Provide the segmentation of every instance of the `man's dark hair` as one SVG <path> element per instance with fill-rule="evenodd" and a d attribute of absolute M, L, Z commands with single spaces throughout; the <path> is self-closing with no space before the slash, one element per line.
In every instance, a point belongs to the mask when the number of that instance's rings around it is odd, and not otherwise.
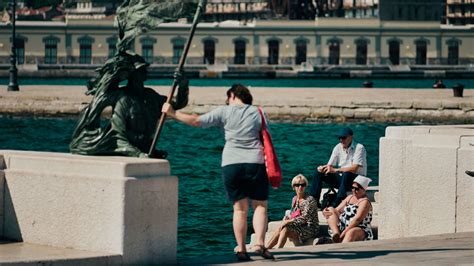
<path fill-rule="evenodd" d="M 253 99 L 253 98 L 248 88 L 241 84 L 233 84 L 229 90 L 227 91 L 227 95 L 228 99 L 231 95 L 231 93 L 233 93 L 235 97 L 239 98 L 244 104 L 252 105 Z"/>

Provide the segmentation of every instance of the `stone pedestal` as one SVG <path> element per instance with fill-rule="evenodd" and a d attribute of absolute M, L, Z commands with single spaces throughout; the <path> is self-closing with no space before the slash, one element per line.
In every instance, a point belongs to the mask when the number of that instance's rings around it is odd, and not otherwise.
<path fill-rule="evenodd" d="M 379 231 L 379 239 L 395 238 L 474 231 L 474 202 L 471 195 L 474 190 L 474 179 L 466 174 L 464 170 L 472 170 L 474 166 L 474 125 L 452 125 L 448 126 L 417 126 L 387 127 L 386 136 L 380 140 L 379 186 L 380 194 Z"/>
<path fill-rule="evenodd" d="M 3 164 L 0 176 L 4 175 L 4 210 L 3 237 L 24 242 L 121 255 L 123 264 L 176 264 L 178 197 L 178 178 L 170 176 L 169 163 L 165 160 L 129 158 L 125 157 L 106 157 L 84 156 L 59 153 L 8 151 L 0 151 L 0 158 Z"/>

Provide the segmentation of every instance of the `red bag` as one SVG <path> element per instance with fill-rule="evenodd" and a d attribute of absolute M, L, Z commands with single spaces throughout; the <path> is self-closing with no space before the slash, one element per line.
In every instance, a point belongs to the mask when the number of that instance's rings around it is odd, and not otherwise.
<path fill-rule="evenodd" d="M 262 120 L 261 135 L 261 139 L 263 144 L 264 150 L 264 155 L 267 174 L 270 184 L 275 190 L 281 185 L 282 177 L 281 168 L 274 148 L 272 142 L 271 136 L 268 130 L 265 122 L 265 118 L 263 113 L 263 109 L 259 106 L 258 109 Z"/>

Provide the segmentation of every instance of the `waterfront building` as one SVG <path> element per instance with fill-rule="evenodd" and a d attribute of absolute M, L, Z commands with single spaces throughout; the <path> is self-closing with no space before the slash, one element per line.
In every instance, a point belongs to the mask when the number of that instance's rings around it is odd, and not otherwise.
<path fill-rule="evenodd" d="M 64 10 L 66 20 L 75 19 L 98 20 L 107 18 L 107 16 L 112 14 L 115 12 L 116 4 L 110 3 L 97 3 L 90 0 L 78 0 L 72 1 L 68 0 L 70 1 L 65 1 L 65 5 L 68 6 Z"/>
<path fill-rule="evenodd" d="M 268 0 L 208 0 L 206 6 L 205 12 L 202 16 L 202 20 L 210 22 L 230 20 L 248 21 L 256 19 L 267 19 L 272 18 L 273 14 Z"/>
<path fill-rule="evenodd" d="M 442 17 L 445 13 L 446 3 L 447 0 L 419 0 L 415 1 L 411 0 L 379 0 L 379 14 L 380 20 L 385 21 L 432 21 L 441 22 Z"/>
<path fill-rule="evenodd" d="M 316 0 L 316 5 L 319 13 L 321 13 L 317 15 L 320 17 L 334 17 L 357 18 L 369 18 L 378 17 L 378 4 L 379 0 Z"/>
<path fill-rule="evenodd" d="M 446 24 L 451 25 L 474 25 L 474 0 L 447 0 L 446 14 L 445 18 Z"/>
<path fill-rule="evenodd" d="M 336 65 L 463 65 L 474 63 L 474 33 L 471 27 L 445 27 L 435 22 L 421 22 L 381 21 L 377 19 L 347 19 L 328 18 L 315 21 L 258 21 L 246 24 L 236 21 L 229 21 L 218 23 L 201 23 L 198 28 L 189 53 L 188 64 L 221 65 L 300 65 L 313 66 Z M 101 64 L 111 55 L 115 53 L 116 31 L 112 20 L 71 20 L 67 22 L 37 22 L 19 21 L 17 29 L 18 64 Z M 161 24 L 157 30 L 149 32 L 136 40 L 134 50 L 143 55 L 147 61 L 153 64 L 176 64 L 184 46 L 190 25 L 182 23 Z M 10 27 L 0 23 L 0 64 L 8 65 L 10 46 Z"/>

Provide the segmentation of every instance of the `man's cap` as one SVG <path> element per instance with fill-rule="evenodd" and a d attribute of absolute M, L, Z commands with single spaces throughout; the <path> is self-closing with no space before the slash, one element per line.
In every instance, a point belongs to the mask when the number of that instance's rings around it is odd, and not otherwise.
<path fill-rule="evenodd" d="M 337 136 L 339 138 L 344 138 L 348 136 L 352 136 L 353 135 L 353 131 L 348 127 L 344 127 L 346 128 L 342 128 L 339 132 Z"/>
<path fill-rule="evenodd" d="M 134 68 L 137 70 L 143 67 L 148 67 L 150 64 L 148 62 L 144 61 L 137 61 L 135 62 L 134 63 Z"/>
<path fill-rule="evenodd" d="M 147 67 L 151 65 L 147 62 L 146 62 L 144 58 L 137 54 L 133 53 L 127 53 L 127 54 L 129 57 L 134 69 L 137 70 L 143 67 Z"/>

